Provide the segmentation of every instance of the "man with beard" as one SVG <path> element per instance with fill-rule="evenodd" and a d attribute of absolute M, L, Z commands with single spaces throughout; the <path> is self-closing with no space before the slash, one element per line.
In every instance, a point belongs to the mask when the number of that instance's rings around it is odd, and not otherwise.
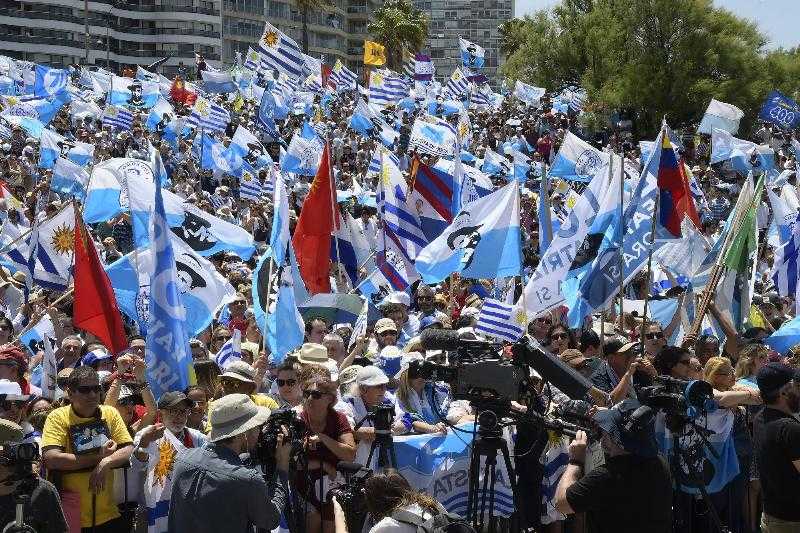
<path fill-rule="evenodd" d="M 754 419 L 754 438 L 763 496 L 763 512 L 760 530 L 764 533 L 780 533 L 800 530 L 800 423 L 795 417 L 800 409 L 800 371 L 784 364 L 772 362 L 765 365 L 757 374 L 757 382 L 765 407 Z"/>

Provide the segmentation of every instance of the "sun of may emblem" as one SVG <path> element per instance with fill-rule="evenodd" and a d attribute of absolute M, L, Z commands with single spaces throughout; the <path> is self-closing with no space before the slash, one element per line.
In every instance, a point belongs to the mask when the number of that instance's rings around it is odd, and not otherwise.
<path fill-rule="evenodd" d="M 51 237 L 51 244 L 54 250 L 61 255 L 67 254 L 73 250 L 74 244 L 74 229 L 64 224 L 56 228 Z"/>
<path fill-rule="evenodd" d="M 527 316 L 524 310 L 519 310 L 516 314 L 515 316 L 515 320 L 517 324 L 524 326 L 527 324 Z"/>
<path fill-rule="evenodd" d="M 382 85 L 383 81 L 383 77 L 381 74 L 377 73 L 373 73 L 372 78 L 372 85 L 376 86 L 381 85 Z"/>
<path fill-rule="evenodd" d="M 199 115 L 204 116 L 207 114 L 208 110 L 208 106 L 206 102 L 202 100 L 196 103 L 195 109 Z"/>
<path fill-rule="evenodd" d="M 171 473 L 173 469 L 175 459 L 177 452 L 168 439 L 164 439 L 159 446 L 159 460 L 154 470 L 153 481 L 153 486 L 158 484 L 163 486 L 166 479 Z"/>
<path fill-rule="evenodd" d="M 277 32 L 273 30 L 270 30 L 265 33 L 262 39 L 265 45 L 269 47 L 276 47 L 278 43 L 279 39 Z"/>

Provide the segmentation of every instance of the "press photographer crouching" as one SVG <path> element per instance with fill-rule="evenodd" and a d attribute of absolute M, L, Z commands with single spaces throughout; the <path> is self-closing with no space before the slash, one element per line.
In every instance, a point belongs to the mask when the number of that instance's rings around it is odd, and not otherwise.
<path fill-rule="evenodd" d="M 672 488 L 669 470 L 664 460 L 659 457 L 655 438 L 653 417 L 635 417 L 634 413 L 641 407 L 637 400 L 625 400 L 612 408 L 600 410 L 593 418 L 602 430 L 601 442 L 606 463 L 583 476 L 588 440 L 585 432 L 579 431 L 569 447 L 569 463 L 561 478 L 556 491 L 556 508 L 564 514 L 587 512 L 590 525 L 596 533 L 641 533 L 670 533 L 672 529 Z"/>
<path fill-rule="evenodd" d="M 34 443 L 23 443 L 23 432 L 21 427 L 15 423 L 4 419 L 0 419 L 0 530 L 6 531 L 5 527 L 17 519 L 33 529 L 38 533 L 64 533 L 68 529 L 56 488 L 52 484 L 33 473 L 33 463 L 38 457 L 38 449 Z M 17 515 L 17 505 L 21 501 L 23 505 L 21 515 Z"/>
<path fill-rule="evenodd" d="M 210 412 L 210 443 L 202 447 L 188 450 L 177 457 L 173 476 L 169 514 L 169 531 L 203 533 L 232 532 L 251 532 L 253 526 L 271 531 L 279 524 L 280 512 L 285 506 L 287 495 L 285 484 L 277 479 L 265 480 L 260 469 L 245 463 L 240 456 L 255 449 L 262 425 L 270 415 L 269 409 L 258 406 L 245 394 L 229 394 L 215 401 Z M 285 476 L 288 468 L 288 446 L 280 439 L 275 449 L 276 470 Z"/>

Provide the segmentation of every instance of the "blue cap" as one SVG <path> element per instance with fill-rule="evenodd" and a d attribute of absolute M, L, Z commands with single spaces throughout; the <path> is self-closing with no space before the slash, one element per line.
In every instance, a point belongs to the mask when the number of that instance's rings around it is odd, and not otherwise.
<path fill-rule="evenodd" d="M 113 355 L 112 354 L 102 350 L 92 350 L 85 355 L 82 359 L 82 366 L 93 366 L 102 361 L 112 359 Z"/>

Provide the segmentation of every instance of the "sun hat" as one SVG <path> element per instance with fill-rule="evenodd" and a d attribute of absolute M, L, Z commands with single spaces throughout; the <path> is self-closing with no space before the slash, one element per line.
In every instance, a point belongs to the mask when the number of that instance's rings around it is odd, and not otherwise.
<path fill-rule="evenodd" d="M 216 442 L 239 435 L 264 423 L 269 417 L 271 412 L 268 408 L 257 406 L 249 396 L 242 394 L 229 394 L 214 401 L 211 407 L 209 418 L 211 427 L 210 436 L 210 442 Z"/>
<path fill-rule="evenodd" d="M 23 431 L 21 426 L 12 421 L 5 419 L 0 419 L 0 446 L 4 446 L 6 443 L 15 442 L 20 442 L 23 438 Z"/>
<path fill-rule="evenodd" d="M 16 401 L 26 401 L 31 397 L 28 395 L 23 395 L 19 383 L 5 379 L 0 379 L 0 396 L 7 400 Z"/>
<path fill-rule="evenodd" d="M 376 323 L 374 327 L 374 331 L 379 334 L 388 331 L 393 331 L 397 333 L 398 329 L 393 319 L 387 318 L 380 318 Z"/>
<path fill-rule="evenodd" d="M 340 372 L 339 376 L 339 385 L 347 385 L 352 383 L 356 381 L 361 370 L 361 369 L 366 367 L 359 365 L 351 365 Z"/>
<path fill-rule="evenodd" d="M 182 392 L 178 391 L 170 391 L 163 394 L 159 399 L 157 405 L 159 409 L 166 409 L 175 407 L 179 405 L 184 404 L 188 409 L 193 407 L 197 404 Z"/>
<path fill-rule="evenodd" d="M 316 343 L 304 343 L 298 352 L 298 362 L 305 364 L 325 364 L 329 361 L 327 349 L 324 345 Z"/>
<path fill-rule="evenodd" d="M 358 370 L 356 381 L 359 386 L 363 386 L 370 387 L 388 384 L 390 380 L 386 374 L 378 367 L 371 365 L 372 366 L 363 367 Z"/>
<path fill-rule="evenodd" d="M 255 384 L 255 379 L 256 371 L 251 365 L 244 361 L 240 360 L 236 360 L 229 364 L 224 373 L 219 378 L 229 378 L 248 383 Z"/>

